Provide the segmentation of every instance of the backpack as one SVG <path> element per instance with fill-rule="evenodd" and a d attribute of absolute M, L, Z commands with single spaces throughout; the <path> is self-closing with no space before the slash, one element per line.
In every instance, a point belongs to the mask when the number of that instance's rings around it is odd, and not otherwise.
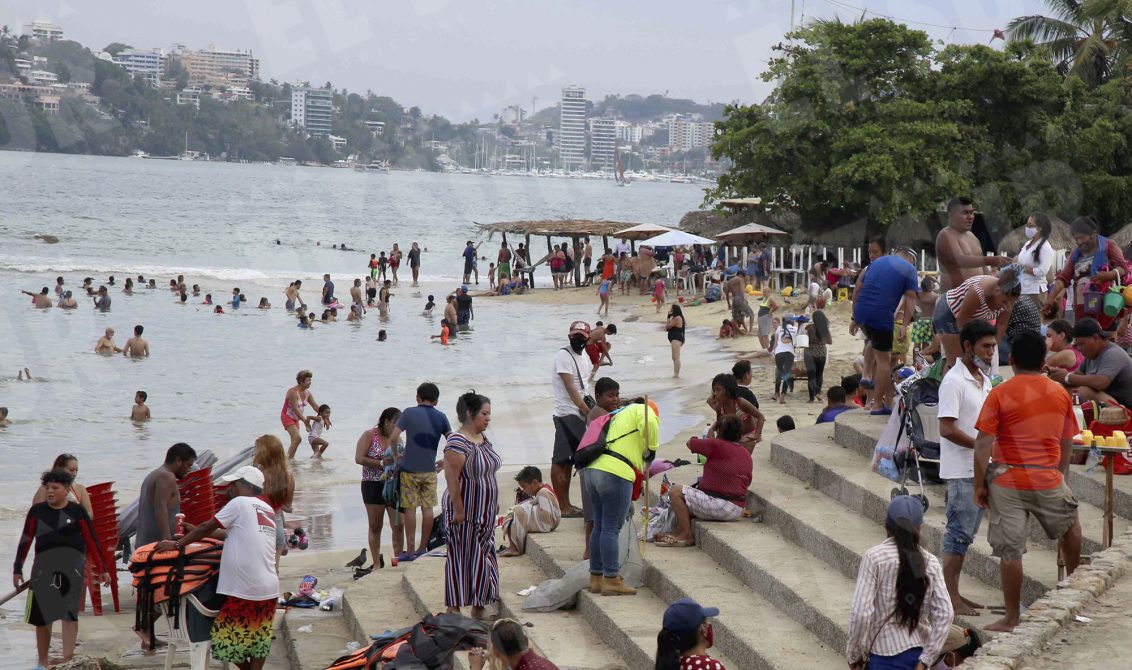
<path fill-rule="evenodd" d="M 629 460 L 620 454 L 610 450 L 608 446 L 614 442 L 637 432 L 637 428 L 609 442 L 608 434 L 613 418 L 625 408 L 620 408 L 591 421 L 585 431 L 574 454 L 573 460 L 577 469 L 588 467 L 602 455 L 610 455 L 626 463 L 635 470 Z"/>

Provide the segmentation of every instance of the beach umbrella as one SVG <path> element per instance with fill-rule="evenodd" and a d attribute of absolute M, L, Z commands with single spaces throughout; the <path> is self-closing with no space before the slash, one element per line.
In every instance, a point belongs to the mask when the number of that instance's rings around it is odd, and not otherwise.
<path fill-rule="evenodd" d="M 708 245 L 715 244 L 714 240 L 689 233 L 679 230 L 670 230 L 670 231 L 648 239 L 644 240 L 643 244 L 655 247 L 667 247 L 690 246 L 695 244 Z"/>
<path fill-rule="evenodd" d="M 612 234 L 613 237 L 633 240 L 638 241 L 642 240 L 675 230 L 672 228 L 656 224 L 639 224 L 616 232 Z"/>
<path fill-rule="evenodd" d="M 747 243 L 773 235 L 786 235 L 789 233 L 757 223 L 748 223 L 748 224 L 726 231 L 716 236 L 721 242 L 734 243 Z"/>

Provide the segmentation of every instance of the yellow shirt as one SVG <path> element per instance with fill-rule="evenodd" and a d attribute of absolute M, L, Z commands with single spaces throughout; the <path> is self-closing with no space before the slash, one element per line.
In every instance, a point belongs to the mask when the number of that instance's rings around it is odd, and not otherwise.
<path fill-rule="evenodd" d="M 646 406 L 642 404 L 633 404 L 624 408 L 613 417 L 607 432 L 607 447 L 610 451 L 622 455 L 631 462 L 638 472 L 646 472 L 648 467 L 644 459 L 645 451 L 655 451 L 658 446 L 659 421 L 655 412 L 648 408 L 648 445 L 645 440 L 645 414 Z M 604 471 L 632 482 L 637 478 L 634 471 L 624 462 L 614 456 L 601 455 L 588 468 Z"/>

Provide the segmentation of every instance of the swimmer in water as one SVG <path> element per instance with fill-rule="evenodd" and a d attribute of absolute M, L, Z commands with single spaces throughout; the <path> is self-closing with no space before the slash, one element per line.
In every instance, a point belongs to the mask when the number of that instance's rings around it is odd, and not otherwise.
<path fill-rule="evenodd" d="M 8 418 L 8 407 L 0 407 L 0 427 L 6 427 L 12 425 L 12 422 Z"/>
<path fill-rule="evenodd" d="M 385 329 L 379 330 L 377 341 L 382 342 L 387 341 L 387 333 Z"/>
<path fill-rule="evenodd" d="M 73 297 L 72 291 L 66 289 L 58 303 L 58 307 L 65 309 L 73 309 L 77 308 L 77 303 Z"/>
<path fill-rule="evenodd" d="M 225 313 L 222 306 L 220 305 L 216 305 L 214 310 L 213 313 L 216 314 L 225 314 Z"/>
<path fill-rule="evenodd" d="M 134 404 L 131 409 L 131 420 L 136 422 L 149 420 L 151 417 L 150 408 L 145 404 L 148 397 L 146 392 L 140 390 L 135 393 Z"/>
<path fill-rule="evenodd" d="M 261 297 L 258 307 L 258 309 L 265 310 L 271 308 L 271 305 L 267 297 Z"/>
<path fill-rule="evenodd" d="M 211 294 L 206 294 L 202 303 L 202 304 L 207 305 L 212 305 L 213 303 Z"/>
<path fill-rule="evenodd" d="M 121 353 L 122 349 L 116 345 L 113 338 L 115 333 L 114 328 L 106 328 L 103 335 L 96 344 L 95 349 L 95 353 L 108 355 L 116 353 Z"/>
<path fill-rule="evenodd" d="M 23 370 L 18 372 L 17 381 L 31 381 L 32 379 L 29 368 L 24 367 Z"/>
<path fill-rule="evenodd" d="M 147 357 L 150 355 L 148 342 L 140 336 L 144 333 L 144 328 L 141 324 L 134 326 L 134 337 L 128 339 L 122 351 L 123 355 L 132 358 L 140 358 Z"/>
<path fill-rule="evenodd" d="M 434 296 L 430 294 L 427 301 L 421 316 L 432 317 L 432 312 L 435 306 L 435 301 Z"/>
<path fill-rule="evenodd" d="M 449 345 L 450 323 L 446 318 L 442 318 L 441 322 L 441 331 L 439 335 L 434 335 L 429 339 L 434 340 L 439 339 L 441 345 Z"/>
<path fill-rule="evenodd" d="M 156 284 L 156 280 L 151 278 L 148 282 L 148 283 L 146 287 L 148 289 L 155 289 L 157 288 Z"/>
<path fill-rule="evenodd" d="M 32 303 L 36 308 L 43 309 L 52 307 L 52 302 L 49 296 L 49 290 L 47 287 L 43 287 L 39 293 L 34 293 L 27 291 L 21 291 L 21 293 L 32 297 Z"/>

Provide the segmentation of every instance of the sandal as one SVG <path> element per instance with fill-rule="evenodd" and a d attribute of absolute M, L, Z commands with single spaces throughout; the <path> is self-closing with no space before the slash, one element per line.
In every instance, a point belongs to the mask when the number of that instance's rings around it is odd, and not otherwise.
<path fill-rule="evenodd" d="M 576 507 L 572 507 L 570 513 L 561 513 L 561 518 L 583 518 L 583 512 L 580 508 Z"/>
<path fill-rule="evenodd" d="M 654 544 L 659 547 L 682 548 L 694 546 L 694 541 L 690 541 L 678 539 L 670 535 L 668 535 L 661 538 L 654 540 Z"/>

